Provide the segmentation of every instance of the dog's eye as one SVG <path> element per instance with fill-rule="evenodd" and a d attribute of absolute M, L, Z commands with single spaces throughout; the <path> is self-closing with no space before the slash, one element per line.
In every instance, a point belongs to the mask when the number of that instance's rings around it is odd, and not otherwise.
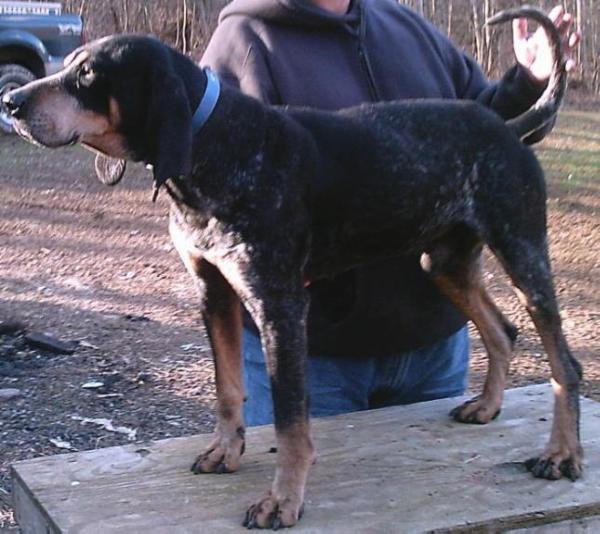
<path fill-rule="evenodd" d="M 87 64 L 83 64 L 80 68 L 78 72 L 78 80 L 81 85 L 85 86 L 89 86 L 93 80 L 95 74 L 91 66 Z"/>

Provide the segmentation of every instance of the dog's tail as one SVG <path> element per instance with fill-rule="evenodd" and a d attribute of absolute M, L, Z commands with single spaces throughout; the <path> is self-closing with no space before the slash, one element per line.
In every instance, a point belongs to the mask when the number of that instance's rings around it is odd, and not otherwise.
<path fill-rule="evenodd" d="M 546 33 L 549 41 L 553 58 L 553 65 L 547 87 L 540 97 L 531 108 L 519 116 L 507 121 L 507 125 L 522 139 L 542 128 L 554 118 L 561 104 L 566 90 L 567 82 L 566 60 L 564 56 L 562 39 L 555 25 L 544 12 L 531 6 L 524 5 L 519 7 L 503 11 L 487 20 L 487 24 L 493 25 L 517 18 L 529 18 L 539 23 Z"/>

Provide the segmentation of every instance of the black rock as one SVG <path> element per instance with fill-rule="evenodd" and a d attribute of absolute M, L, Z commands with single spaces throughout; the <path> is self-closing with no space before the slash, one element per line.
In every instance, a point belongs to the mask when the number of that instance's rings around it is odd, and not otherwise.
<path fill-rule="evenodd" d="M 127 315 L 123 315 L 123 318 L 129 321 L 134 322 L 149 322 L 150 320 L 151 319 L 147 317 L 142 315 L 138 315 L 126 314 Z"/>
<path fill-rule="evenodd" d="M 30 346 L 57 354 L 73 354 L 77 348 L 77 344 L 72 342 L 64 342 L 56 338 L 40 333 L 33 332 L 35 333 L 26 334 L 25 339 Z"/>
<path fill-rule="evenodd" d="M 0 335 L 13 335 L 23 331 L 26 329 L 24 324 L 18 321 L 10 319 L 5 320 L 0 320 Z"/>

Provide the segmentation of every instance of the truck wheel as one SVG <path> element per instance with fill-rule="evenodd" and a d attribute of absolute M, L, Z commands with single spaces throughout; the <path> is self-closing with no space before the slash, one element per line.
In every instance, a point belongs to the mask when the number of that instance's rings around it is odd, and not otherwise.
<path fill-rule="evenodd" d="M 29 70 L 17 64 L 5 64 L 0 66 L 0 100 L 5 93 L 24 85 L 36 79 L 35 75 Z M 0 131 L 7 133 L 13 133 L 12 121 L 12 117 L 0 106 Z"/>

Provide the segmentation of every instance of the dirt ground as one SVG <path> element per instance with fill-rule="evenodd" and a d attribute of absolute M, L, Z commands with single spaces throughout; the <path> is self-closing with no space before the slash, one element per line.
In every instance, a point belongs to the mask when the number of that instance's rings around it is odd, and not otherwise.
<path fill-rule="evenodd" d="M 22 335 L 0 335 L 0 388 L 18 388 L 20 397 L 0 403 L 0 529 L 11 526 L 9 465 L 15 461 L 42 455 L 124 444 L 132 440 L 151 440 L 210 431 L 214 423 L 213 411 L 214 389 L 211 357 L 200 326 L 196 293 L 169 240 L 167 232 L 167 205 L 163 194 L 155 205 L 151 201 L 151 178 L 144 168 L 131 166 L 124 182 L 114 189 L 104 187 L 93 178 L 93 157 L 79 147 L 53 151 L 35 148 L 13 137 L 0 136 L 0 320 L 19 320 L 29 332 L 44 332 L 78 345 L 73 355 L 58 355 L 30 347 Z M 551 251 L 565 328 L 574 353 L 585 367 L 584 395 L 600 400 L 600 332 L 600 258 L 598 245 L 600 217 L 600 112 L 572 111 L 564 113 L 553 135 L 538 149 L 550 182 L 549 216 Z M 529 321 L 494 262 L 488 260 L 486 279 L 499 305 L 521 329 L 510 377 L 510 386 L 546 381 L 549 375 L 544 353 Z M 486 360 L 474 330 L 471 387 L 476 392 L 481 384 Z M 109 420 L 123 432 L 112 431 L 81 418 Z"/>

